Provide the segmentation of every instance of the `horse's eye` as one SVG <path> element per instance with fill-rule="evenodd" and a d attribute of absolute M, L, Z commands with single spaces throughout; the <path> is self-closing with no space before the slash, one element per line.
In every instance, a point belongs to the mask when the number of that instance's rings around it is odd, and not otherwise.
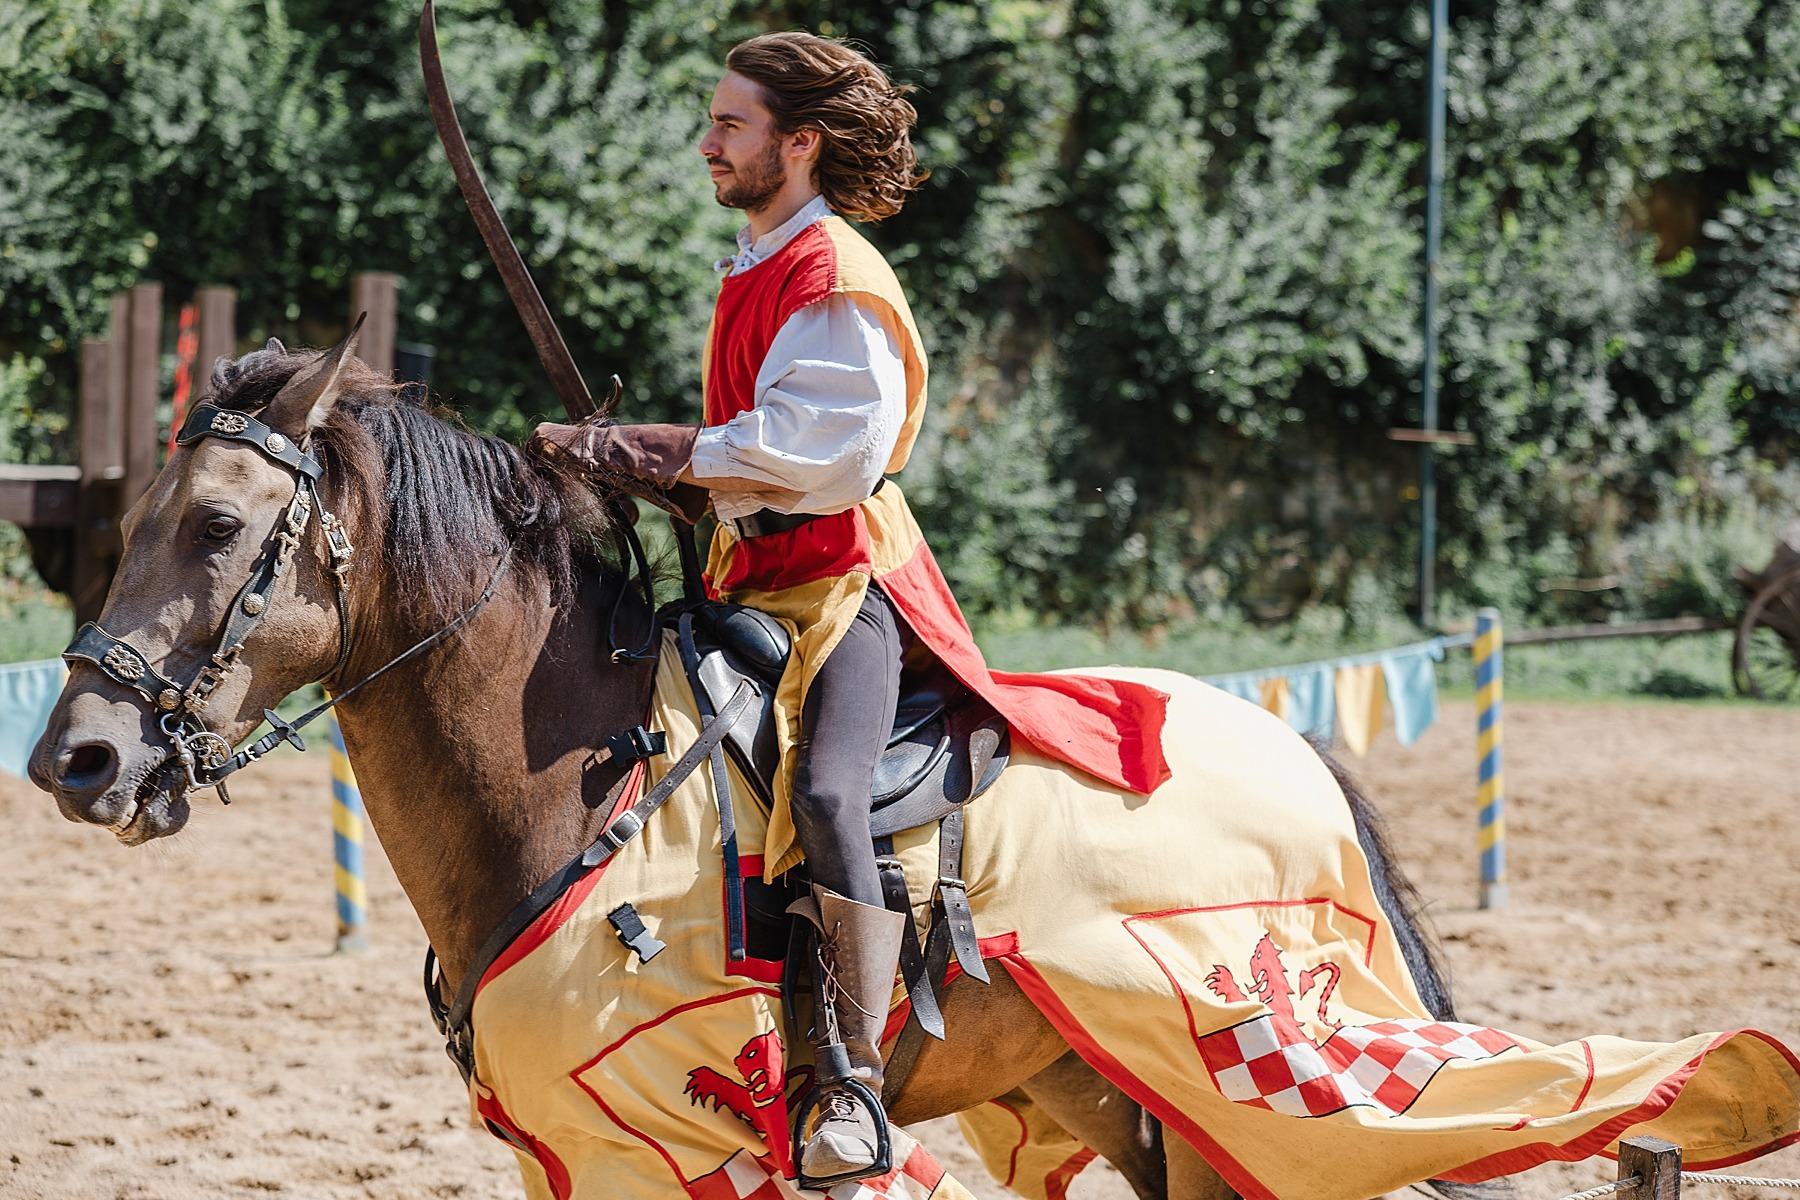
<path fill-rule="evenodd" d="M 207 522 L 202 531 L 202 540 L 214 543 L 224 543 L 232 539 L 241 527 L 238 521 L 233 518 L 222 516 L 216 516 Z"/>

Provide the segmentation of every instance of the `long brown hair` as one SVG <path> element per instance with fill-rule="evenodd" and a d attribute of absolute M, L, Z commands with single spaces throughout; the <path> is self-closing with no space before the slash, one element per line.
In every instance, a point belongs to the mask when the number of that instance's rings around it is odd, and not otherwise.
<path fill-rule="evenodd" d="M 808 126 L 820 130 L 822 142 L 814 179 L 831 208 L 843 216 L 871 222 L 899 213 L 907 195 L 930 174 L 919 168 L 909 135 L 918 113 L 903 95 L 912 87 L 894 84 L 876 64 L 841 41 L 796 31 L 764 34 L 736 45 L 727 56 L 726 68 L 759 84 L 778 131 L 785 136 Z"/>

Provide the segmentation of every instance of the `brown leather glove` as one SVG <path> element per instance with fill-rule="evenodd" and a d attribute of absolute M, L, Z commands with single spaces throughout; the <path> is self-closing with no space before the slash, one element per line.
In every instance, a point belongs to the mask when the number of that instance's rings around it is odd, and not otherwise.
<path fill-rule="evenodd" d="M 700 430 L 698 425 L 652 424 L 627 425 L 594 420 L 574 425 L 540 423 L 527 445 L 528 452 L 552 461 L 563 461 L 635 496 L 639 496 L 693 524 L 705 512 L 708 498 L 704 489 L 680 481 L 680 475 L 691 461 Z"/>
<path fill-rule="evenodd" d="M 666 489 L 679 481 L 680 473 L 690 464 L 700 430 L 699 425 L 650 424 L 621 424 L 586 422 L 574 425 L 543 423 L 538 426 L 527 447 L 531 452 L 550 457 L 566 453 L 583 469 L 606 474 L 625 475 Z"/>

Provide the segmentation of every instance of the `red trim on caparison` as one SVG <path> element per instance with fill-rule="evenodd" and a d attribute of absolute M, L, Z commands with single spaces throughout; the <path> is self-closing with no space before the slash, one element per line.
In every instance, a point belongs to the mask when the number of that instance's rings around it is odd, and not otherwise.
<path fill-rule="evenodd" d="M 777 985 L 783 982 L 784 960 L 770 960 L 747 957 L 741 962 L 733 963 L 730 959 L 730 943 L 729 932 L 725 927 L 729 906 L 724 893 L 728 881 L 721 877 L 721 943 L 724 974 Z M 743 855 L 739 860 L 740 881 L 746 878 L 760 878 L 764 869 L 764 855 Z M 744 920 L 747 926 L 748 914 L 746 905 Z"/>
<path fill-rule="evenodd" d="M 1653 1119 L 1669 1108 L 1709 1054 L 1736 1036 L 1753 1037 L 1774 1047 L 1798 1075 L 1800 1062 L 1784 1044 L 1755 1029 L 1740 1029 L 1719 1034 L 1691 1060 L 1659 1082 L 1638 1106 L 1563 1144 L 1541 1142 L 1497 1152 L 1439 1176 L 1451 1182 L 1478 1182 L 1498 1176 L 1513 1174 L 1548 1161 L 1572 1161 L 1601 1154 L 1616 1158 L 1604 1149 L 1629 1127 Z M 1684 1169 L 1709 1170 L 1739 1164 L 1800 1141 L 1800 1131 L 1783 1135 L 1753 1149 L 1718 1159 L 1683 1162 Z"/>
<path fill-rule="evenodd" d="M 1091 1162 L 1097 1157 L 1096 1152 L 1084 1147 L 1047 1175 L 1044 1180 L 1047 1200 L 1066 1200 L 1068 1188 L 1074 1179 Z"/>
<path fill-rule="evenodd" d="M 1596 1069 L 1592 1049 L 1587 1040 L 1583 1038 L 1579 1043 L 1583 1050 L 1587 1073 L 1587 1077 L 1582 1088 L 1570 1110 L 1571 1113 L 1579 1111 L 1586 1098 L 1591 1090 L 1596 1077 Z"/>
<path fill-rule="evenodd" d="M 1017 1109 L 999 1099 L 992 1099 L 987 1102 L 1001 1109 L 1014 1118 L 1019 1128 L 1019 1136 L 1010 1153 L 1008 1169 L 1006 1177 L 1002 1182 L 1002 1186 L 1011 1188 L 1017 1176 L 1019 1155 L 1029 1142 L 1029 1127 Z"/>
<path fill-rule="evenodd" d="M 1045 981 L 1021 954 L 1002 959 L 1024 992 L 1085 1061 L 1181 1135 L 1247 1200 L 1275 1200 L 1275 1196 L 1203 1131 L 1114 1058 L 1077 1021 Z M 1450 1182 L 1471 1183 L 1514 1173 L 1551 1161 L 1573 1161 L 1600 1153 L 1627 1128 L 1665 1112 L 1707 1055 L 1734 1036 L 1751 1036 L 1772 1045 L 1799 1075 L 1800 1062 L 1784 1044 L 1755 1029 L 1744 1029 L 1721 1034 L 1684 1067 L 1664 1078 L 1640 1106 L 1564 1144 L 1538 1143 L 1502 1151 L 1437 1175 Z M 1746 1161 L 1800 1141 L 1800 1132 L 1794 1132 L 1740 1154 L 1689 1164 L 1695 1170 L 1717 1169 Z"/>
<path fill-rule="evenodd" d="M 1245 1200 L 1279 1200 L 1276 1196 L 1192 1120 L 1122 1064 L 1081 1025 L 1044 979 L 1020 953 L 999 957 L 1026 995 L 1065 1040 L 1091 1066 L 1169 1127 L 1176 1130 Z"/>
<path fill-rule="evenodd" d="M 580 908 L 612 862 L 610 858 L 586 873 L 567 889 L 535 920 L 522 931 L 484 972 L 475 992 L 476 997 L 488 983 L 521 961 L 555 934 Z M 605 823 L 609 827 L 622 811 L 635 803 L 643 782 L 646 760 L 638 760 L 633 766 Z"/>
<path fill-rule="evenodd" d="M 496 1096 L 477 1091 L 475 1099 L 477 1112 L 483 1119 L 503 1129 L 528 1147 L 528 1152 L 544 1172 L 549 1186 L 556 1200 L 571 1200 L 572 1186 L 568 1170 L 555 1153 L 544 1143 L 520 1127 L 506 1112 Z M 497 1138 L 515 1149 L 519 1148 L 503 1138 Z"/>
<path fill-rule="evenodd" d="M 569 1078 L 586 1093 L 614 1124 L 657 1152 L 664 1161 L 685 1193 L 693 1195 L 689 1180 L 684 1176 L 667 1150 L 652 1137 L 625 1122 L 605 1101 L 596 1090 L 588 1086 L 580 1076 L 639 1033 L 656 1027 L 685 1012 L 758 994 L 767 995 L 779 1000 L 779 989 L 759 986 L 739 989 L 717 996 L 697 1000 L 673 1007 L 654 1018 L 633 1027 L 586 1062 L 569 1072 Z"/>

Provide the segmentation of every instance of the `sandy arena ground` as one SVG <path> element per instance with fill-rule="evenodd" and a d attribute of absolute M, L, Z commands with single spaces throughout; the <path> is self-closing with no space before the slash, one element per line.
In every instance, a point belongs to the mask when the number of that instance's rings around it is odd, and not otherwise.
<path fill-rule="evenodd" d="M 371 854 L 372 952 L 335 957 L 326 755 L 277 758 L 238 777 L 232 809 L 206 804 L 176 842 L 126 851 L 98 829 L 67 824 L 30 785 L 0 775 L 0 1197 L 188 1200 L 205 1197 L 517 1197 L 520 1193 L 510 1151 L 466 1125 L 463 1092 L 426 1015 L 417 980 L 424 937 L 379 854 Z M 1475 910 L 1472 709 L 1449 703 L 1442 722 L 1410 751 L 1386 738 L 1361 769 L 1444 936 L 1464 1017 L 1554 1042 L 1600 1031 L 1656 1039 L 1752 1024 L 1800 1046 L 1800 865 L 1800 713 L 1732 707 L 1513 704 L 1508 709 L 1512 900 L 1504 910 Z M 1521 1176 L 1521 1197 L 1557 1197 L 1614 1177 L 1613 1164 L 1598 1160 Z M 924 1128 L 927 1142 L 979 1196 L 1000 1197 L 946 1120 Z M 1097 1163 L 1075 1182 L 1072 1200 L 1129 1200 L 1121 1179 Z M 1800 1146 L 1738 1170 L 1800 1178 Z"/>

